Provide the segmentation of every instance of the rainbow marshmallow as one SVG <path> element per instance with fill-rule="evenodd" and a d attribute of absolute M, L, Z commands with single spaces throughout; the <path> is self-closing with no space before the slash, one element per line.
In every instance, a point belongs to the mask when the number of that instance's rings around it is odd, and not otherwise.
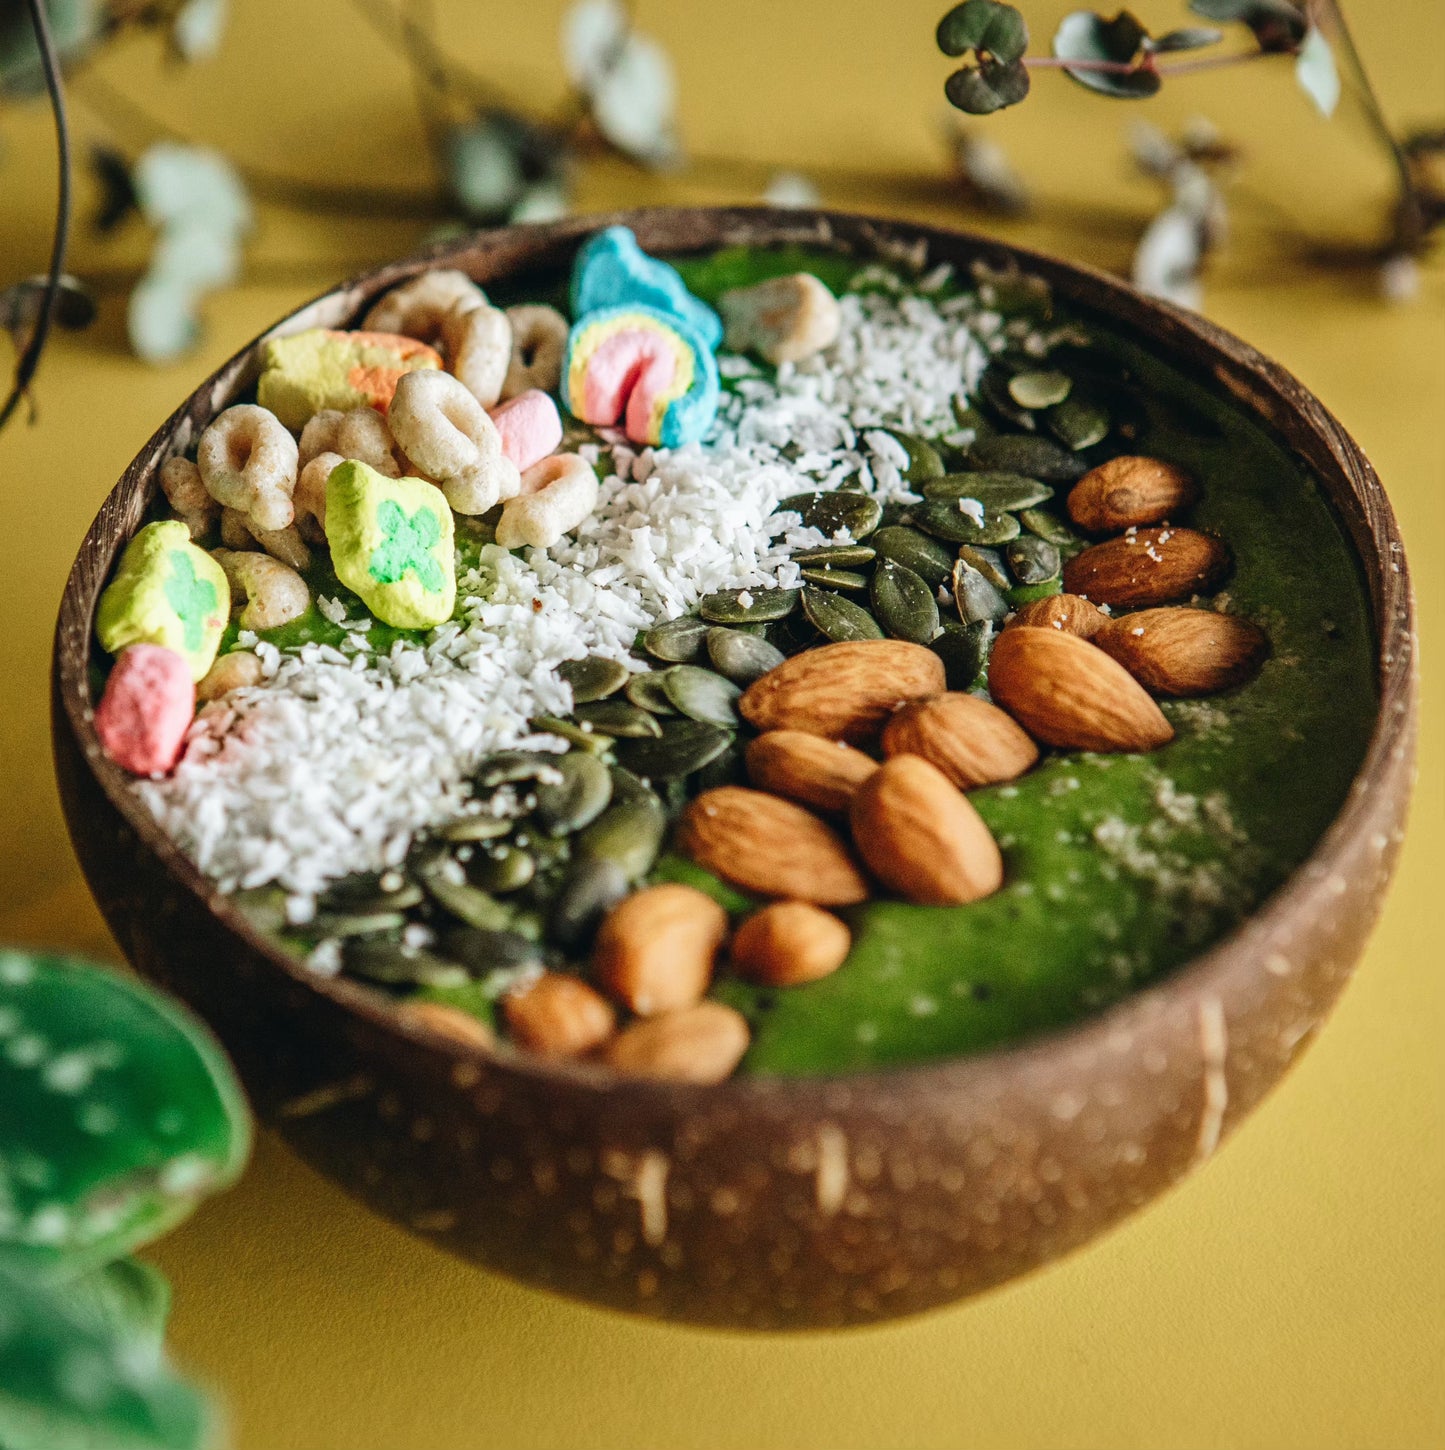
<path fill-rule="evenodd" d="M 562 386 L 564 402 L 576 417 L 595 426 L 622 426 L 629 440 L 639 444 L 674 448 L 702 439 L 715 417 L 719 396 L 718 374 L 712 351 L 691 327 L 674 316 L 648 307 L 626 306 L 600 309 L 582 317 L 571 329 L 563 365 Z"/>
<path fill-rule="evenodd" d="M 570 299 L 573 318 L 584 319 L 593 312 L 625 306 L 655 310 L 681 321 L 700 337 L 707 351 L 715 351 L 723 339 L 723 325 L 717 312 L 689 292 L 679 272 L 669 264 L 642 251 L 631 229 L 621 225 L 606 228 L 591 238 L 577 253 L 571 278 Z"/>

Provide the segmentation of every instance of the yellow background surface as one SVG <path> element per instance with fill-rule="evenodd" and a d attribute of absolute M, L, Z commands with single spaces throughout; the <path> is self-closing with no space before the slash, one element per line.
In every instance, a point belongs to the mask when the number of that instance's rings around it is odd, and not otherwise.
<path fill-rule="evenodd" d="M 1300 266 L 1288 233 L 1340 240 L 1369 233 L 1389 180 L 1348 106 L 1327 123 L 1297 93 L 1284 63 L 1182 80 L 1142 107 L 1109 102 L 1042 74 L 1027 105 L 985 123 L 1039 192 L 1039 216 L 1003 234 L 1072 257 L 1118 268 L 1159 197 L 1125 159 L 1128 124 L 1208 114 L 1246 149 L 1231 242 L 1211 273 L 1206 311 L 1296 371 L 1339 415 L 1374 459 L 1400 515 L 1417 583 L 1426 648 L 1422 775 L 1399 877 L 1356 983 L 1300 1068 L 1207 1170 L 1109 1238 L 1026 1281 L 912 1323 L 825 1337 L 736 1337 L 636 1322 L 557 1300 L 474 1270 L 374 1219 L 264 1136 L 245 1180 L 154 1251 L 176 1286 L 172 1341 L 178 1359 L 225 1393 L 239 1450 L 652 1450 L 932 1450 L 936 1447 L 1226 1447 L 1230 1450 L 1418 1450 L 1445 1445 L 1445 1001 L 1441 938 L 1445 755 L 1438 649 L 1445 599 L 1445 280 L 1437 263 L 1414 307 L 1382 304 L 1367 279 Z M 40 423 L 0 436 L 5 545 L 0 574 L 0 938 L 115 955 L 65 841 L 51 778 L 45 698 L 51 627 L 69 561 L 101 499 L 145 438 L 196 381 L 279 313 L 353 269 L 411 248 L 425 223 L 311 215 L 265 206 L 250 251 L 250 279 L 208 304 L 204 345 L 174 368 L 147 370 L 124 350 L 122 273 L 142 261 L 148 240 L 138 223 L 106 243 L 81 233 L 73 265 L 114 277 L 97 330 L 55 348 L 40 379 Z M 941 84 L 949 68 L 931 39 L 944 0 L 640 1 L 637 17 L 676 57 L 685 137 L 698 153 L 781 163 L 817 177 L 829 204 L 977 225 L 943 179 Z M 221 59 L 184 71 L 161 65 L 153 42 L 126 41 L 96 65 L 94 75 L 194 138 L 290 175 L 414 186 L 426 168 L 403 64 L 343 0 L 240 0 Z M 557 1 L 450 3 L 438 6 L 448 46 L 531 105 L 558 101 Z M 1445 20 L 1438 0 L 1354 0 L 1356 32 L 1399 124 L 1438 120 L 1445 96 Z M 41 269 L 47 250 L 53 162 L 44 114 L 0 110 L 0 281 Z M 605 164 L 583 174 L 581 206 L 755 198 L 769 167 L 658 181 Z M 145 132 L 107 128 L 79 85 L 73 109 L 80 138 L 139 143 Z M 1040 48 L 1065 5 L 1024 3 Z M 1176 0 L 1143 0 L 1139 12 L 1159 30 L 1179 21 Z"/>

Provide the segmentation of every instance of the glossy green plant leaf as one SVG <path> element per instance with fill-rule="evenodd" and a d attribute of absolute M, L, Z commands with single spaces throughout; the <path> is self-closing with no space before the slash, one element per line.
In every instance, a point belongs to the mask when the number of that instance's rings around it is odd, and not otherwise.
<path fill-rule="evenodd" d="M 57 1279 L 71 1278 L 106 1263 L 167 1230 L 187 1215 L 201 1198 L 236 1178 L 250 1149 L 250 1118 L 232 1069 L 216 1043 L 194 1017 L 137 981 L 94 966 L 51 956 L 0 952 L 0 1262 L 17 1272 Z"/>
<path fill-rule="evenodd" d="M 982 55 L 986 54 L 1006 64 L 1020 60 L 1028 48 L 1028 31 L 1024 18 L 1018 10 L 997 0 L 966 0 L 948 12 L 939 23 L 936 34 L 938 46 L 946 55 L 955 57 L 971 51 Z"/>
<path fill-rule="evenodd" d="M 1053 39 L 1053 54 L 1063 61 L 1080 63 L 1064 66 L 1065 73 L 1080 84 L 1098 92 L 1118 98 L 1141 99 L 1158 93 L 1162 79 L 1149 63 L 1147 31 L 1129 11 L 1122 11 L 1109 20 L 1092 11 L 1080 10 L 1063 17 Z M 1126 70 L 1108 67 L 1129 66 Z"/>
<path fill-rule="evenodd" d="M 53 1287 L 59 1303 L 102 1333 L 124 1342 L 132 1353 L 160 1357 L 171 1304 L 171 1289 L 164 1275 L 153 1266 L 135 1258 L 123 1258 Z"/>
<path fill-rule="evenodd" d="M 1019 62 L 1007 64 L 985 59 L 976 67 L 965 67 L 953 73 L 945 83 L 945 94 L 952 105 L 969 114 L 984 115 L 1014 105 L 1026 98 L 1031 87 L 1027 69 Z"/>

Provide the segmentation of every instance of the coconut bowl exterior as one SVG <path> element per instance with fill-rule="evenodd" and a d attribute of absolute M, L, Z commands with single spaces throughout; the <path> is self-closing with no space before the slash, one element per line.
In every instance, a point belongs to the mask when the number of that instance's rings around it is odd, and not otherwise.
<path fill-rule="evenodd" d="M 292 314 L 269 333 L 354 325 L 376 295 L 428 266 L 460 267 L 481 283 L 563 272 L 582 239 L 609 222 L 631 225 L 646 250 L 680 255 L 729 245 L 798 243 L 872 257 L 1020 266 L 1045 278 L 1059 296 L 1229 396 L 1312 469 L 1337 513 L 1366 578 L 1378 643 L 1379 717 L 1347 801 L 1308 859 L 1240 929 L 1154 986 L 1073 1027 L 1006 1049 L 904 1070 L 830 1078 L 738 1079 L 704 1087 L 619 1079 L 598 1066 L 547 1064 L 506 1049 L 472 1049 L 403 1022 L 383 999 L 358 983 L 317 977 L 257 933 L 163 835 L 96 741 L 90 680 L 94 606 L 118 555 L 158 491 L 158 469 L 257 378 L 260 338 L 221 368 L 158 430 L 105 501 L 82 546 L 62 599 L 53 658 L 53 734 L 58 779 L 73 844 L 101 909 L 130 962 L 206 1017 L 233 1056 L 258 1111 L 306 1160 L 387 1217 L 473 1262 L 585 1300 L 659 1318 L 758 1329 L 835 1327 L 912 1314 L 993 1286 L 1072 1250 L 1161 1193 L 1208 1157 L 1304 1050 L 1347 981 L 1372 926 L 1398 849 L 1412 776 L 1416 710 L 1410 589 L 1397 527 L 1374 470 L 1339 425 L 1289 374 L 1204 319 L 1143 298 L 1109 277 L 971 235 L 819 211 L 705 209 L 647 211 L 484 232 L 368 273 Z"/>

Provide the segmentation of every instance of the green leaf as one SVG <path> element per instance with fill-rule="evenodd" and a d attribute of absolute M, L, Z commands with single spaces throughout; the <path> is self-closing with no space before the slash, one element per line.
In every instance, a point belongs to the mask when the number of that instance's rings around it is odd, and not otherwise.
<path fill-rule="evenodd" d="M 1309 27 L 1307 18 L 1300 8 L 1288 0 L 1189 0 L 1189 9 L 1195 14 L 1210 20 L 1245 24 L 1250 29 L 1261 49 L 1268 52 L 1292 52 L 1299 46 Z"/>
<path fill-rule="evenodd" d="M 1223 39 L 1223 32 L 1217 29 L 1200 27 L 1185 27 L 1171 31 L 1148 42 L 1148 48 L 1158 54 L 1199 49 L 1208 47 L 1218 43 Z"/>
<path fill-rule="evenodd" d="M 1322 115 L 1328 118 L 1332 116 L 1340 99 L 1341 83 L 1330 43 L 1318 27 L 1311 27 L 1305 35 L 1295 65 L 1296 81 L 1313 102 Z"/>
<path fill-rule="evenodd" d="M 170 1285 L 163 1274 L 152 1265 L 133 1258 L 123 1258 L 54 1287 L 58 1300 L 98 1331 L 126 1343 L 133 1352 L 160 1357 L 171 1301 Z"/>
<path fill-rule="evenodd" d="M 1147 63 L 1148 32 L 1130 12 L 1121 11 L 1110 21 L 1091 11 L 1076 11 L 1063 18 L 1053 39 L 1053 54 L 1062 60 L 1099 64 L 1132 65 L 1138 68 L 1127 71 L 1090 69 L 1085 66 L 1064 66 L 1065 73 L 1079 83 L 1098 92 L 1118 98 L 1143 98 L 1154 95 L 1160 89 L 1161 78 Z"/>
<path fill-rule="evenodd" d="M 1029 94 L 1030 74 L 1020 61 L 1007 64 L 985 59 L 976 67 L 966 67 L 953 73 L 945 84 L 945 94 L 952 105 L 969 114 L 983 115 L 1017 104 Z"/>
<path fill-rule="evenodd" d="M 167 1231 L 189 1213 L 202 1197 L 234 1180 L 249 1154 L 251 1120 L 228 1060 L 201 1024 L 176 1004 L 132 978 L 68 959 L 0 951 L 0 1263 L 18 1272 L 58 1279 L 76 1277 Z"/>
<path fill-rule="evenodd" d="M 0 1268 L 0 1444 L 7 1450 L 198 1450 L 211 1440 L 211 1416 L 200 1393 L 175 1375 L 155 1346 L 109 1329 L 96 1305 L 77 1302 L 74 1288 L 46 1284 Z M 104 1291 L 115 1309 L 114 1286 Z"/>
<path fill-rule="evenodd" d="M 1028 32 L 1025 20 L 1018 10 L 997 0 L 965 0 L 945 15 L 938 25 L 936 38 L 939 48 L 948 56 L 958 56 L 970 51 L 1010 64 L 1021 59 L 1027 50 Z"/>

